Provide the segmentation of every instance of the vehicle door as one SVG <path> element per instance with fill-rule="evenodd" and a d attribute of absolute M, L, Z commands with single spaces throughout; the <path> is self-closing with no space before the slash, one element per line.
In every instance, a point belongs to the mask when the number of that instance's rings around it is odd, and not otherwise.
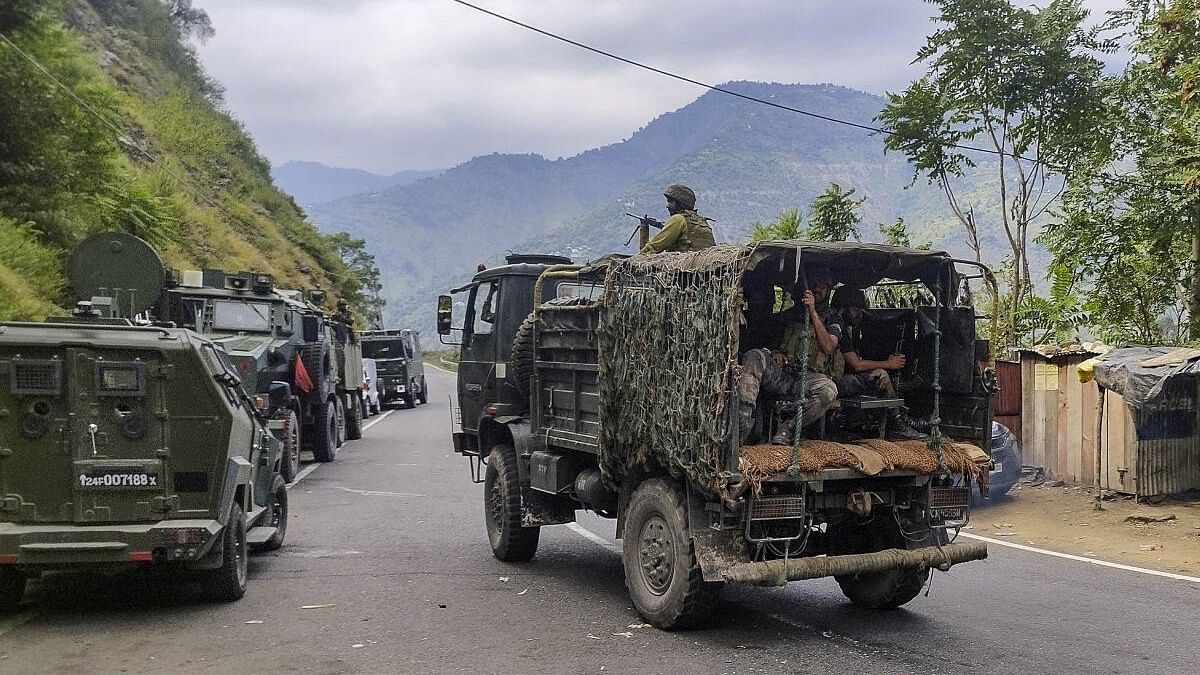
<path fill-rule="evenodd" d="M 497 360 L 496 310 L 500 302 L 500 280 L 492 280 L 479 283 L 471 289 L 464 318 L 463 341 L 459 366 L 459 398 L 462 415 L 462 427 L 465 432 L 476 432 L 478 428 L 483 406 L 495 400 L 495 371 Z"/>

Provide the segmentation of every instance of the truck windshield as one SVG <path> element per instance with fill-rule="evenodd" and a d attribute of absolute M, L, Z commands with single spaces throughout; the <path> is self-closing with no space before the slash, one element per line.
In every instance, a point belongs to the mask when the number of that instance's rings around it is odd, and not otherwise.
<path fill-rule="evenodd" d="M 254 303 L 243 301 L 223 301 L 219 300 L 214 302 L 213 328 L 219 330 L 226 330 L 270 332 L 270 303 Z"/>
<path fill-rule="evenodd" d="M 402 340 L 398 339 L 391 340 L 364 340 L 362 344 L 363 358 L 384 359 L 404 358 L 406 354 Z"/>

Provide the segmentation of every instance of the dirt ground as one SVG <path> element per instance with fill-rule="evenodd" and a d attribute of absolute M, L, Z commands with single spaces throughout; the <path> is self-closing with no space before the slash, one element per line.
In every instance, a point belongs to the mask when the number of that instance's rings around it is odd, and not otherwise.
<path fill-rule="evenodd" d="M 1132 498 L 1116 498 L 1103 501 L 1104 511 L 1094 511 L 1094 496 L 1089 488 L 1018 483 L 1005 499 L 994 505 L 975 510 L 971 517 L 970 533 L 1061 552 L 1164 571 L 1200 576 L 1200 500 L 1168 500 L 1158 505 L 1136 504 Z M 1135 515 L 1159 518 L 1175 515 L 1175 520 L 1151 523 L 1129 522 L 1125 518 Z"/>

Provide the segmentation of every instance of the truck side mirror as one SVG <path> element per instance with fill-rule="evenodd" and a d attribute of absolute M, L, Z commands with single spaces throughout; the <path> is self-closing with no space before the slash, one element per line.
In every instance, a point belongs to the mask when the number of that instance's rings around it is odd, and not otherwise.
<path fill-rule="evenodd" d="M 451 295 L 439 295 L 437 309 L 437 328 L 439 335 L 446 336 L 450 335 L 452 330 L 452 317 L 453 301 Z"/>

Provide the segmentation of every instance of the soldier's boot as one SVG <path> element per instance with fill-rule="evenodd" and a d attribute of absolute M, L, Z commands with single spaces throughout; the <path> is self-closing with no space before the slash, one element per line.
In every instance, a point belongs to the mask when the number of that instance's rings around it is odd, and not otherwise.
<path fill-rule="evenodd" d="M 794 424 L 795 424 L 794 415 L 787 414 L 777 415 L 776 431 L 771 440 L 771 444 L 776 445 L 791 446 L 793 442 Z"/>
<path fill-rule="evenodd" d="M 889 413 L 888 420 L 888 437 L 898 440 L 916 440 L 926 438 L 926 435 L 922 433 L 913 427 L 906 416 L 894 410 Z"/>

